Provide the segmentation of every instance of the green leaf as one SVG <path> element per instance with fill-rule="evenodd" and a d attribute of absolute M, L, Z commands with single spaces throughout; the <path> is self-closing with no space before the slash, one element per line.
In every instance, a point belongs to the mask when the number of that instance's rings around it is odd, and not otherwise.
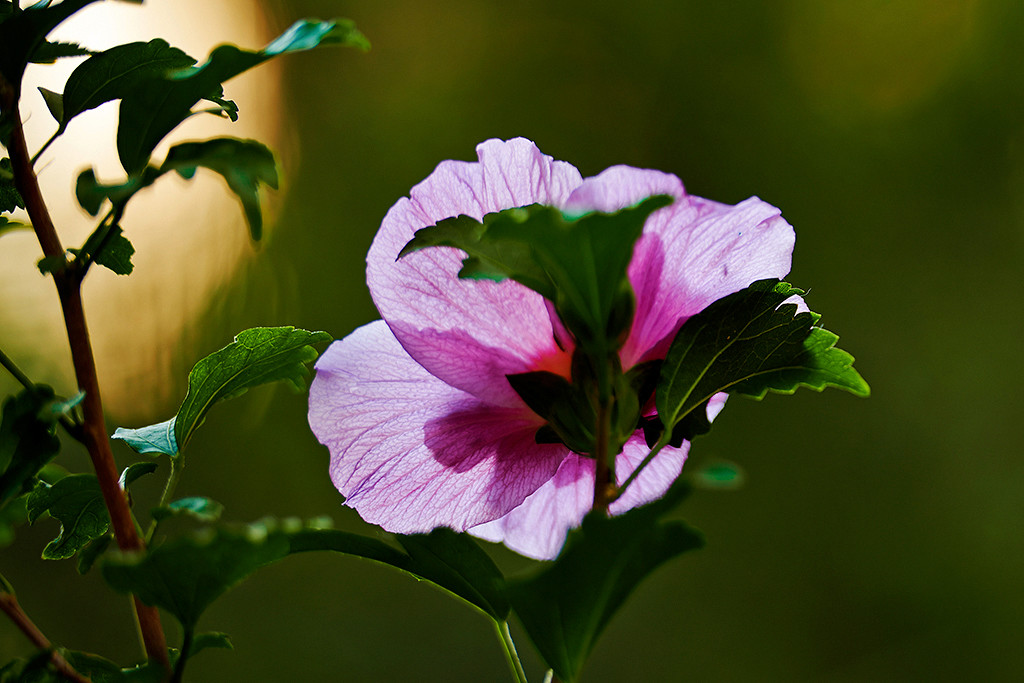
<path fill-rule="evenodd" d="M 5 216 L 0 216 L 0 236 L 10 232 L 21 230 L 31 230 L 31 226 L 17 221 L 9 221 Z"/>
<path fill-rule="evenodd" d="M 503 576 L 484 551 L 467 534 L 459 534 L 449 529 L 439 528 L 428 534 L 394 536 L 406 552 L 397 550 L 377 539 L 332 529 L 306 529 L 290 534 L 290 553 L 328 550 L 385 564 L 427 581 L 464 600 L 499 622 L 504 621 L 509 613 L 508 602 L 501 592 Z"/>
<path fill-rule="evenodd" d="M 134 593 L 144 602 L 164 609 L 176 617 L 186 631 L 193 630 L 204 610 L 217 598 L 261 567 L 285 557 L 290 550 L 286 533 L 266 523 L 256 523 L 237 529 L 204 529 L 189 536 L 176 538 L 142 553 L 112 553 L 104 561 L 101 568 L 104 579 L 116 590 L 123 593 Z"/>
<path fill-rule="evenodd" d="M 42 559 L 64 559 L 72 557 L 90 541 L 106 534 L 111 524 L 97 479 L 94 475 L 80 474 L 66 477 L 51 486 L 44 483 L 39 483 L 29 496 L 27 504 L 29 522 L 35 522 L 45 511 L 61 522 L 60 534 L 43 549 Z"/>
<path fill-rule="evenodd" d="M 2 158 L 0 161 L 0 213 L 6 213 L 11 212 L 18 208 L 24 209 L 26 204 L 15 186 L 12 163 L 9 158 Z"/>
<path fill-rule="evenodd" d="M 533 577 L 508 583 L 507 593 L 513 609 L 546 662 L 563 682 L 570 683 L 578 680 L 584 663 L 601 633 L 614 614 L 640 582 L 662 563 L 684 552 L 702 547 L 703 537 L 683 522 L 662 520 L 688 492 L 686 484 L 676 483 L 663 499 L 612 518 L 598 513 L 588 514 L 580 528 L 570 531 L 566 544 L 558 558 Z"/>
<path fill-rule="evenodd" d="M 47 407 L 56 400 L 52 389 L 44 385 L 35 385 L 34 391 L 25 390 L 4 400 L 0 422 L 0 506 L 27 490 L 41 468 L 54 458 L 60 449 L 60 442 L 55 433 L 53 416 Z"/>
<path fill-rule="evenodd" d="M 11 86 L 20 90 L 24 70 L 31 57 L 44 41 L 46 35 L 58 25 L 73 14 L 96 0 L 64 0 L 58 4 L 38 3 L 6 17 L 0 25 L 0 44 L 3 48 L 0 52 L 0 71 Z"/>
<path fill-rule="evenodd" d="M 365 39 L 348 20 L 329 21 L 303 20 L 295 24 L 261 51 L 247 51 L 231 45 L 221 45 L 214 49 L 206 63 L 171 73 L 164 77 L 149 79 L 122 96 L 116 147 L 123 167 L 129 175 L 136 175 L 146 166 L 155 147 L 168 133 L 193 114 L 192 108 L 203 99 L 210 99 L 219 103 L 223 102 L 222 83 L 275 56 L 330 44 L 360 47 L 365 46 Z"/>
<path fill-rule="evenodd" d="M 738 464 L 729 461 L 719 460 L 700 467 L 693 475 L 694 486 L 709 490 L 735 490 L 742 487 L 745 477 L 743 470 Z"/>
<path fill-rule="evenodd" d="M 501 280 L 509 278 L 539 293 L 554 304 L 559 317 L 580 345 L 600 356 L 619 347 L 631 323 L 636 304 L 627 273 L 635 242 L 641 235 L 645 221 L 651 213 L 671 203 L 672 197 L 661 195 L 646 199 L 635 206 L 613 213 L 596 212 L 569 218 L 556 208 L 537 205 L 485 215 L 481 223 L 467 216 L 459 216 L 419 230 L 399 254 L 399 258 L 426 247 L 441 246 L 456 247 L 468 253 L 459 277 Z"/>
<path fill-rule="evenodd" d="M 80 64 L 69 77 L 64 90 L 64 116 L 59 120 L 62 131 L 74 117 L 106 102 L 124 98 L 150 80 L 163 78 L 170 72 L 191 66 L 196 63 L 193 58 L 161 39 L 155 39 L 148 42 L 135 42 L 117 46 L 94 55 Z"/>
<path fill-rule="evenodd" d="M 147 474 L 154 472 L 158 466 L 156 462 L 138 462 L 128 466 L 123 471 L 119 480 L 119 484 L 122 490 L 127 490 L 129 486 L 141 477 Z"/>
<path fill-rule="evenodd" d="M 303 390 L 308 372 L 306 365 L 317 358 L 318 352 L 310 345 L 331 341 L 331 336 L 324 332 L 311 332 L 290 327 L 254 328 L 238 333 L 234 342 L 199 361 L 189 374 L 187 394 L 176 416 L 174 436 L 180 451 L 185 449 L 194 432 L 202 423 L 211 407 L 221 401 L 241 395 L 250 388 L 271 382 L 286 381 L 299 390 Z"/>
<path fill-rule="evenodd" d="M 686 321 L 672 342 L 661 370 L 661 378 L 656 394 L 657 410 L 665 429 L 671 431 L 685 417 L 717 393 L 726 391 L 760 399 L 769 391 L 791 394 L 800 385 L 820 391 L 829 386 L 841 388 L 859 396 L 868 396 L 869 387 L 852 366 L 853 357 L 834 346 L 838 336 L 814 325 L 820 317 L 810 312 L 798 313 L 795 304 L 780 306 L 784 300 L 804 292 L 777 280 L 762 280 L 745 289 L 720 299 Z"/>
<path fill-rule="evenodd" d="M 220 649 L 233 650 L 234 647 L 228 634 L 221 632 L 203 632 L 195 636 L 192 645 L 190 653 L 190 659 L 203 650 L 208 649 Z"/>
<path fill-rule="evenodd" d="M 68 249 L 69 252 L 77 256 L 84 257 L 91 256 L 96 263 L 105 267 L 119 275 L 128 275 L 133 272 L 134 266 L 131 259 L 135 252 L 134 247 L 129 240 L 125 238 L 119 226 L 108 227 L 109 232 L 105 244 L 100 241 L 103 239 L 101 230 L 94 232 L 81 249 Z"/>
<path fill-rule="evenodd" d="M 62 121 L 64 113 L 62 94 L 40 87 L 38 89 L 43 98 L 48 110 L 53 118 L 59 123 Z"/>
<path fill-rule="evenodd" d="M 162 175 L 158 170 L 152 167 L 148 167 L 141 173 L 131 177 L 123 183 L 106 185 L 99 183 L 96 178 L 94 170 L 90 168 L 80 174 L 76 182 L 75 194 L 80 205 L 92 216 L 97 216 L 104 202 L 109 200 L 115 208 L 123 208 L 136 193 L 149 186 Z"/>
<path fill-rule="evenodd" d="M 262 217 L 259 198 L 260 185 L 265 184 L 276 190 L 278 186 L 278 177 L 276 165 L 272 152 L 264 145 L 256 141 L 224 137 L 201 142 L 192 142 L 180 144 L 171 148 L 161 168 L 162 173 L 173 169 L 189 180 L 200 166 L 216 172 L 223 176 L 232 192 L 237 195 L 243 207 L 253 240 L 259 240 L 262 233 Z"/>
<path fill-rule="evenodd" d="M 187 516 L 205 522 L 214 522 L 219 519 L 224 509 L 221 503 L 205 497 L 188 497 L 171 502 L 167 506 L 156 508 L 152 511 L 152 515 L 155 520 L 160 521 L 173 516 Z"/>
<path fill-rule="evenodd" d="M 88 56 L 96 53 L 73 42 L 58 42 L 42 41 L 35 49 L 28 60 L 32 63 L 51 64 L 62 58 Z"/>
<path fill-rule="evenodd" d="M 12 543 L 15 538 L 15 530 L 17 527 L 27 523 L 27 511 L 26 506 L 27 494 L 26 494 L 9 501 L 5 504 L 0 505 L 0 549 L 6 547 Z"/>
<path fill-rule="evenodd" d="M 173 456 L 178 455 L 178 448 L 175 436 L 176 417 L 161 423 L 137 429 L 129 429 L 118 427 L 110 438 L 123 441 L 135 451 L 140 454 L 153 453 L 161 453 Z"/>
<path fill-rule="evenodd" d="M 83 547 L 78 556 L 77 571 L 80 575 L 84 575 L 90 571 L 92 567 L 108 548 L 113 540 L 112 534 L 108 533 L 100 537 L 92 540 Z"/>

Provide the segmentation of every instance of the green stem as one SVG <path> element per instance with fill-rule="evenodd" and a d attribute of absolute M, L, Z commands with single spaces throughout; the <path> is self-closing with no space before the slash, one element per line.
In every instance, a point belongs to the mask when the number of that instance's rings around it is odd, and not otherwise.
<path fill-rule="evenodd" d="M 35 385 L 1 349 L 0 351 L 0 364 L 12 375 L 27 389 L 31 392 L 35 392 Z"/>
<path fill-rule="evenodd" d="M 494 621 L 495 629 L 502 644 L 506 658 L 516 683 L 529 683 L 518 656 L 517 651 L 509 630 L 508 621 L 498 622 Z"/>
<path fill-rule="evenodd" d="M 156 507 L 161 508 L 165 507 L 170 503 L 181 476 L 184 466 L 181 453 L 180 455 L 170 457 L 170 465 L 171 469 L 163 491 Z M 150 543 L 159 523 L 154 518 L 151 522 L 144 536 L 144 540 L 147 545 Z"/>
<path fill-rule="evenodd" d="M 194 628 L 189 628 L 184 631 L 183 641 L 170 683 L 181 683 L 186 663 L 191 651 L 194 635 Z"/>
<path fill-rule="evenodd" d="M 611 502 L 613 502 L 622 496 L 628 487 L 639 475 L 642 471 L 653 459 L 668 443 L 671 438 L 671 432 L 666 430 L 649 453 L 633 471 L 618 489 Z"/>
<path fill-rule="evenodd" d="M 54 141 L 64 132 L 59 128 L 42 146 L 32 157 L 30 160 L 30 164 L 34 167 L 39 158 Z"/>
<path fill-rule="evenodd" d="M 596 462 L 595 472 L 594 493 L 592 510 L 607 513 L 609 504 L 617 497 L 615 482 L 614 459 L 617 455 L 610 453 L 609 445 L 611 410 L 611 399 L 602 399 L 598 406 L 594 457 Z"/>

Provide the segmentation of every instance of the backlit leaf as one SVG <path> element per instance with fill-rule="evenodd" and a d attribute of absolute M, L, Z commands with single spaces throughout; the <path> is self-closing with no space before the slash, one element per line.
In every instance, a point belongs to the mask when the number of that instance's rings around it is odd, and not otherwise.
<path fill-rule="evenodd" d="M 35 522 L 45 511 L 61 523 L 60 534 L 43 549 L 42 559 L 65 559 L 73 556 L 90 541 L 105 535 L 111 525 L 97 478 L 93 475 L 81 474 L 66 477 L 52 485 L 39 483 L 27 499 L 28 521 Z"/>

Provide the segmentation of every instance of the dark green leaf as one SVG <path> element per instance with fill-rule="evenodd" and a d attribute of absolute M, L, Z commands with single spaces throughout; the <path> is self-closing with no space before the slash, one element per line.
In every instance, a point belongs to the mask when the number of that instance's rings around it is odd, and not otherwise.
<path fill-rule="evenodd" d="M 587 516 L 581 527 L 570 532 L 566 544 L 556 561 L 531 578 L 510 582 L 507 591 L 512 607 L 545 660 L 561 680 L 570 683 L 578 680 L 583 665 L 601 633 L 613 615 L 639 583 L 662 563 L 682 553 L 703 546 L 703 536 L 680 521 L 661 521 L 687 493 L 686 485 L 676 483 L 663 499 L 613 518 L 596 513 Z"/>
<path fill-rule="evenodd" d="M 171 148 L 160 171 L 175 170 L 183 177 L 189 180 L 200 166 L 216 172 L 224 177 L 229 187 L 238 197 L 243 207 L 253 240 L 259 240 L 262 233 L 262 216 L 258 192 L 262 183 L 275 189 L 279 186 L 275 160 L 271 151 L 260 142 L 224 137 L 201 142 L 192 142 L 180 144 Z"/>
<path fill-rule="evenodd" d="M 32 63 L 39 63 L 48 64 L 53 63 L 62 58 L 87 56 L 95 54 L 91 51 L 74 42 L 59 42 L 43 41 L 34 50 L 29 60 Z"/>
<path fill-rule="evenodd" d="M 119 184 L 104 185 L 98 182 L 93 169 L 88 169 L 80 174 L 76 182 L 75 194 L 79 203 L 91 216 L 96 216 L 105 201 L 110 201 L 114 207 L 119 207 L 123 208 L 136 193 L 152 184 L 161 174 L 158 170 L 152 167 L 147 167 L 141 174 L 133 176 L 123 183 Z"/>
<path fill-rule="evenodd" d="M 219 519 L 223 511 L 224 507 L 221 503 L 205 497 L 189 497 L 173 501 L 164 507 L 157 508 L 152 511 L 153 518 L 159 521 L 174 516 L 188 516 L 204 522 L 214 522 Z"/>
<path fill-rule="evenodd" d="M 193 58 L 161 39 L 155 39 L 148 42 L 137 42 L 120 45 L 94 55 L 80 64 L 69 77 L 64 90 L 64 116 L 60 119 L 62 131 L 71 119 L 83 112 L 110 101 L 124 98 L 150 80 L 162 78 L 172 71 L 192 66 L 196 62 Z"/>
<path fill-rule="evenodd" d="M 114 226 L 95 231 L 82 249 L 69 249 L 68 251 L 77 256 L 84 257 L 91 256 L 96 263 L 105 267 L 119 275 L 130 275 L 134 268 L 131 259 L 135 252 L 134 247 L 129 240 L 125 238 L 120 227 Z M 108 231 L 105 238 L 103 237 L 104 231 Z"/>
<path fill-rule="evenodd" d="M 189 536 L 180 537 L 154 547 L 145 553 L 113 553 L 104 560 L 102 567 L 103 578 L 116 590 L 123 593 L 133 593 L 146 603 L 163 608 L 175 616 L 186 630 L 192 630 L 203 612 L 213 601 L 261 567 L 283 558 L 290 551 L 286 532 L 265 523 L 257 523 L 238 529 L 204 529 Z"/>
<path fill-rule="evenodd" d="M 44 483 L 39 483 L 29 496 L 27 504 L 29 522 L 35 522 L 45 511 L 61 523 L 61 533 L 43 549 L 42 559 L 65 559 L 73 556 L 90 541 L 104 535 L 109 530 L 110 522 L 98 481 L 94 475 L 80 474 L 66 477 L 51 486 Z"/>
<path fill-rule="evenodd" d="M 89 572 L 96 561 L 106 551 L 113 539 L 112 534 L 108 533 L 91 541 L 83 547 L 78 556 L 77 570 L 79 574 L 83 575 Z"/>
<path fill-rule="evenodd" d="M 48 109 L 54 119 L 59 123 L 63 120 L 64 113 L 63 96 L 59 93 L 40 87 L 38 89 L 41 94 Z"/>
<path fill-rule="evenodd" d="M 9 232 L 13 232 L 19 230 L 30 230 L 32 226 L 16 221 L 9 221 L 5 216 L 0 216 L 0 236 L 1 236 Z"/>
<path fill-rule="evenodd" d="M 153 425 L 137 429 L 129 429 L 118 427 L 110 438 L 122 440 L 129 446 L 138 453 L 142 454 L 149 453 L 161 453 L 173 456 L 178 455 L 178 449 L 175 437 L 175 427 L 176 417 L 169 420 Z"/>
<path fill-rule="evenodd" d="M 15 531 L 17 527 L 27 523 L 27 511 L 26 507 L 27 493 L 0 505 L 0 549 L 6 547 L 12 543 L 15 537 Z"/>
<path fill-rule="evenodd" d="M 12 163 L 9 158 L 2 158 L 0 161 L 0 213 L 6 213 L 11 212 L 18 208 L 24 209 L 25 205 L 24 201 L 17 189 L 14 180 Z"/>
<path fill-rule="evenodd" d="M 44 41 L 46 35 L 58 25 L 73 14 L 96 0 L 65 0 L 57 4 L 38 3 L 6 17 L 0 25 L 0 44 L 3 48 L 0 52 L 0 71 L 11 86 L 19 91 L 25 68 L 30 58 Z"/>
<path fill-rule="evenodd" d="M 335 44 L 362 47 L 366 41 L 350 22 L 339 20 L 328 22 L 305 20 L 296 23 L 263 50 L 254 52 L 227 45 L 217 46 L 204 64 L 172 73 L 162 78 L 149 79 L 122 97 L 117 135 L 117 149 L 122 165 L 129 175 L 136 175 L 146 166 L 155 147 L 167 134 L 193 113 L 192 107 L 205 98 L 222 103 L 222 83 L 276 55 L 310 49 L 319 45 Z"/>
<path fill-rule="evenodd" d="M 44 257 L 37 262 L 37 267 L 42 274 L 45 275 L 61 271 L 68 266 L 67 257 L 63 254 Z"/>
<path fill-rule="evenodd" d="M 253 328 L 239 333 L 231 344 L 199 361 L 189 374 L 187 394 L 178 412 L 175 427 L 175 439 L 180 451 L 185 449 L 194 431 L 203 422 L 209 409 L 217 402 L 238 396 L 254 386 L 284 380 L 299 390 L 304 388 L 308 370 L 306 365 L 317 358 L 318 352 L 310 345 L 331 341 L 331 336 L 324 332 L 311 332 L 291 327 Z"/>
<path fill-rule="evenodd" d="M 560 318 L 580 345 L 601 355 L 618 347 L 631 324 L 635 303 L 627 272 L 635 242 L 640 236 L 647 216 L 672 202 L 671 196 L 659 195 L 647 199 L 633 207 L 609 214 L 594 212 L 570 219 L 556 208 L 537 205 L 485 215 L 482 224 L 467 216 L 459 216 L 420 230 L 401 252 L 399 258 L 426 247 L 439 246 L 456 247 L 468 253 L 459 277 L 501 280 L 510 278 L 539 293 L 554 304 Z"/>
<path fill-rule="evenodd" d="M 14 396 L 9 397 L 4 401 L 0 423 L 0 506 L 25 491 L 41 468 L 58 454 L 60 442 L 55 433 L 54 422 L 47 410 L 49 405 L 55 400 L 53 389 L 43 385 L 36 385 L 34 391 L 25 390 Z"/>
<path fill-rule="evenodd" d="M 195 636 L 191 647 L 190 657 L 193 657 L 200 652 L 206 649 L 222 649 L 233 650 L 234 647 L 228 634 L 221 632 L 203 632 Z"/>
<path fill-rule="evenodd" d="M 402 552 L 376 539 L 332 529 L 307 529 L 290 534 L 291 553 L 328 550 L 379 562 L 428 581 L 466 601 L 499 622 L 506 620 L 509 610 L 507 601 L 500 591 L 504 577 L 490 559 L 468 535 L 456 533 L 449 529 L 439 528 L 428 534 L 395 536 L 406 552 Z"/>
<path fill-rule="evenodd" d="M 704 404 L 716 393 L 726 391 L 761 399 L 768 391 L 791 394 L 800 385 L 820 391 L 829 386 L 841 388 L 860 396 L 868 396 L 869 387 L 852 366 L 853 357 L 834 346 L 837 337 L 823 328 L 812 327 L 820 317 L 810 312 L 797 313 L 795 304 L 779 305 L 802 291 L 775 280 L 763 280 L 715 302 L 686 321 L 674 339 L 663 364 L 656 400 L 659 416 L 666 429 L 671 430 L 694 409 Z"/>
<path fill-rule="evenodd" d="M 139 478 L 156 470 L 158 466 L 156 462 L 138 462 L 128 466 L 123 471 L 119 480 L 119 484 L 122 490 L 127 490 L 130 485 Z"/>

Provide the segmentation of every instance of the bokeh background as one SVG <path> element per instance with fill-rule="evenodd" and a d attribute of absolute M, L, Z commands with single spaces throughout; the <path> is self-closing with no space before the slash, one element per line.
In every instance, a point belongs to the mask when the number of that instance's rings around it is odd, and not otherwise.
<path fill-rule="evenodd" d="M 123 363 L 141 357 L 147 365 L 127 377 L 116 374 L 117 355 L 100 366 L 110 378 L 111 425 L 142 426 L 174 414 L 190 364 L 250 325 L 290 324 L 342 336 L 377 316 L 365 288 L 363 257 L 385 211 L 443 159 L 475 159 L 474 146 L 486 138 L 524 136 L 590 175 L 618 162 L 677 173 L 692 193 L 732 204 L 754 193 L 781 208 L 798 233 L 792 276 L 873 387 L 869 401 L 834 392 L 733 402 L 692 451 L 693 464 L 726 458 L 743 466 L 746 484 L 735 492 L 698 492 L 679 512 L 708 535 L 707 548 L 658 569 L 609 626 L 585 670 L 587 681 L 1017 681 L 1024 668 L 1024 441 L 1021 437 L 1024 315 L 1024 5 L 1017 0 L 560 1 L 274 0 L 257 23 L 272 36 L 300 16 L 352 17 L 373 42 L 371 53 L 331 50 L 293 56 L 262 76 L 281 96 L 240 113 L 267 125 L 281 149 L 286 188 L 273 200 L 277 223 L 266 243 L 223 264 L 217 232 L 243 228 L 197 214 L 174 225 L 137 228 L 207 234 L 165 279 L 162 291 L 132 294 L 133 279 L 108 279 L 132 304 L 116 312 L 130 324 L 109 341 Z M 196 681 L 509 681 L 502 654 L 485 618 L 425 585 L 367 563 L 325 555 L 296 557 L 264 570 L 209 609 L 199 627 L 231 634 L 237 651 L 203 653 L 189 666 Z M 344 508 L 326 475 L 327 453 L 306 430 L 304 396 L 265 388 L 216 409 L 193 443 L 180 493 L 218 498 L 230 519 L 247 521 L 266 515 L 333 515 L 339 527 L 375 533 Z M 96 573 L 77 579 L 71 563 L 44 563 L 36 558 L 57 524 L 40 522 L 0 555 L 0 568 L 47 635 L 64 645 L 127 661 L 136 657 L 127 601 L 110 596 Z M 0 343 L 17 332 L 26 364 L 43 375 L 68 361 L 45 340 L 29 336 L 5 291 Z M 1 622 L 2 659 L 28 651 L 21 635 Z M 206 268 L 231 273 L 206 290 L 186 286 L 197 278 L 197 258 Z M 519 642 L 529 673 L 540 681 L 541 666 L 525 638 Z M 497 560 L 514 571 L 529 565 L 496 547 Z M 71 446 L 60 462 L 80 470 L 87 461 Z M 184 26 L 207 23 L 200 3 Z M 157 476 L 136 495 L 157 495 Z"/>

